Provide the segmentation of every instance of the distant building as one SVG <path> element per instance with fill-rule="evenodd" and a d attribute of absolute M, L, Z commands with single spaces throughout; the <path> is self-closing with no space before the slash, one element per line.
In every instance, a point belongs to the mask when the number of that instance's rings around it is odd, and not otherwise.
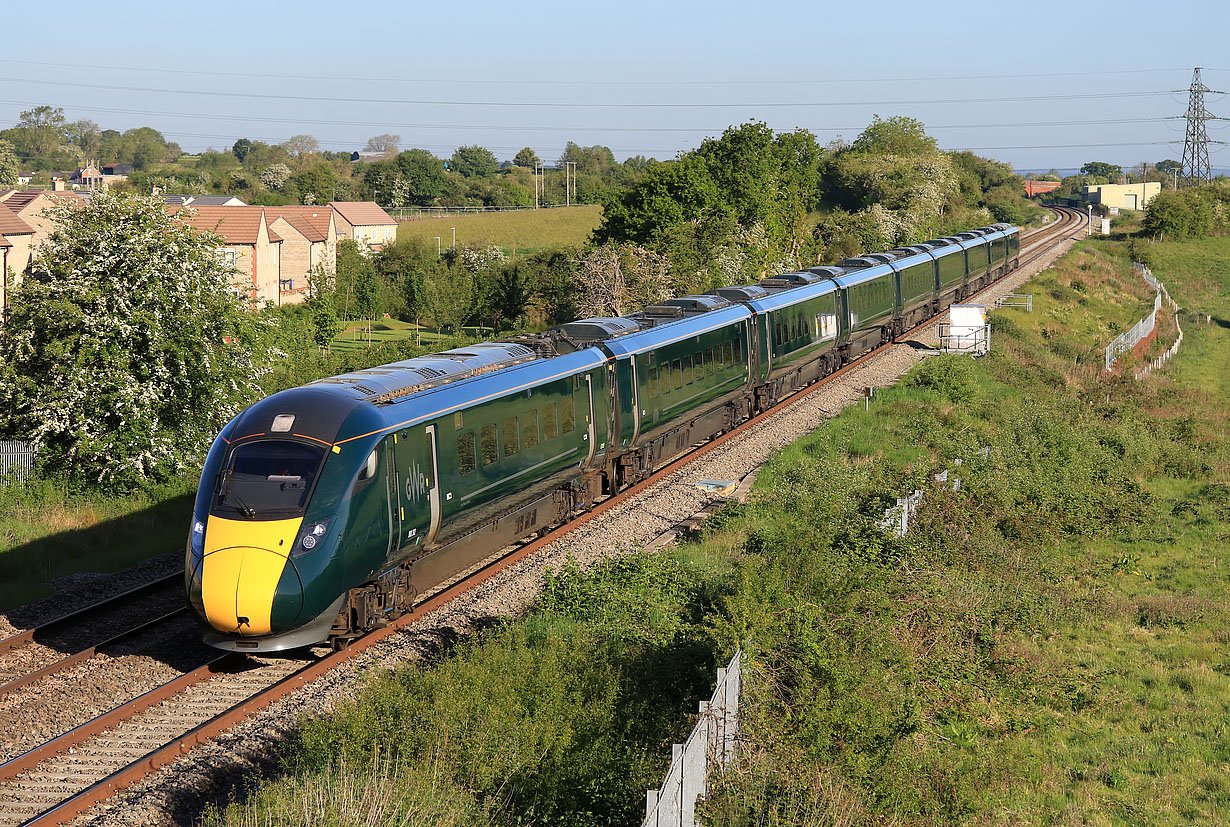
<path fill-rule="evenodd" d="M 1037 195 L 1053 191 L 1063 185 L 1058 181 L 1036 180 L 1030 179 L 1024 182 L 1027 197 L 1032 198 Z"/>
<path fill-rule="evenodd" d="M 374 202 L 334 202 L 329 203 L 337 215 L 337 236 L 338 240 L 350 238 L 359 243 L 360 247 L 373 251 L 379 251 L 396 240 L 397 230 L 397 222 Z"/>
<path fill-rule="evenodd" d="M 237 269 L 237 288 L 250 298 L 254 305 L 264 301 L 281 305 L 281 255 L 282 237 L 269 227 L 263 206 L 198 206 L 191 204 L 186 208 L 180 205 L 169 205 L 165 208 L 191 226 L 218 234 L 224 242 L 218 252 L 225 264 Z"/>
<path fill-rule="evenodd" d="M 1083 199 L 1090 204 L 1099 204 L 1122 209 L 1141 210 L 1161 191 L 1162 186 L 1161 182 L 1146 182 L 1135 184 L 1106 184 L 1083 187 Z"/>
<path fill-rule="evenodd" d="M 69 183 L 76 186 L 80 186 L 89 189 L 101 188 L 105 186 L 104 176 L 101 170 L 93 164 L 87 164 L 86 166 L 76 169 L 69 177 Z"/>
<path fill-rule="evenodd" d="M 32 259 L 35 230 L 4 204 L 0 202 L 0 322 L 7 319 L 9 295 L 10 290 L 19 284 L 22 276 Z"/>
<path fill-rule="evenodd" d="M 383 151 L 355 151 L 351 153 L 351 162 L 355 162 L 370 163 L 380 161 L 390 157 L 391 153 Z"/>
<path fill-rule="evenodd" d="M 104 176 L 126 176 L 135 172 L 135 167 L 131 164 L 123 163 L 103 164 L 101 170 Z"/>
<path fill-rule="evenodd" d="M 336 271 L 336 246 L 337 236 L 334 210 L 326 206 L 286 206 L 282 207 L 263 207 L 270 227 L 283 238 L 280 283 L 283 304 L 299 303 L 306 299 L 309 286 L 308 278 L 312 267 L 319 266 L 329 272 Z"/>

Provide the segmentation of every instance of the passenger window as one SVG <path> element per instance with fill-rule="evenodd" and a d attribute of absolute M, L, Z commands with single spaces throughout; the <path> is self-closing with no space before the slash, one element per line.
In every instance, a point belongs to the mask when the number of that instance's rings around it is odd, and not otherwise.
<path fill-rule="evenodd" d="M 727 368 L 733 365 L 733 343 L 729 340 L 725 345 L 725 353 L 724 364 Z"/>
<path fill-rule="evenodd" d="M 458 466 L 460 474 L 464 475 L 474 471 L 476 467 L 475 442 L 474 434 L 471 430 L 458 435 Z"/>
<path fill-rule="evenodd" d="M 662 366 L 661 373 L 661 391 L 663 395 L 669 394 L 672 388 L 671 375 L 671 368 L 669 363 Z"/>
<path fill-rule="evenodd" d="M 482 461 L 482 465 L 485 467 L 495 462 L 498 458 L 498 454 L 497 431 L 496 426 L 493 424 L 482 427 L 480 442 Z"/>
<path fill-rule="evenodd" d="M 463 428 L 464 422 L 463 412 L 459 411 L 454 413 L 454 422 L 455 430 L 460 430 Z"/>
<path fill-rule="evenodd" d="M 524 415 L 523 428 L 523 445 L 528 449 L 535 447 L 539 443 L 538 414 L 537 410 L 531 410 Z"/>
<path fill-rule="evenodd" d="M 656 366 L 650 368 L 648 372 L 647 389 L 649 398 L 657 398 L 659 391 L 659 386 L 658 369 Z"/>
<path fill-rule="evenodd" d="M 711 375 L 715 372 L 714 353 L 714 349 L 710 348 L 706 351 L 705 360 L 707 367 L 707 375 Z"/>
<path fill-rule="evenodd" d="M 741 341 L 734 341 L 733 360 L 732 364 L 738 365 L 743 362 L 743 360 Z"/>
<path fill-rule="evenodd" d="M 679 390 L 683 385 L 683 373 L 681 360 L 674 360 L 672 370 L 674 378 L 674 389 Z"/>
<path fill-rule="evenodd" d="M 574 406 L 574 401 L 572 397 L 566 397 L 562 403 L 562 431 L 565 433 L 570 433 L 575 429 Z"/>
<path fill-rule="evenodd" d="M 504 422 L 503 430 L 504 450 L 504 456 L 511 456 L 517 454 L 519 450 L 519 440 L 517 417 L 508 417 Z"/>
<path fill-rule="evenodd" d="M 543 423 L 544 439 L 549 440 L 556 438 L 557 434 L 557 407 L 556 403 L 549 403 L 543 407 Z"/>
<path fill-rule="evenodd" d="M 693 357 L 690 355 L 684 359 L 684 374 L 685 384 L 692 384 L 694 377 L 694 372 Z"/>

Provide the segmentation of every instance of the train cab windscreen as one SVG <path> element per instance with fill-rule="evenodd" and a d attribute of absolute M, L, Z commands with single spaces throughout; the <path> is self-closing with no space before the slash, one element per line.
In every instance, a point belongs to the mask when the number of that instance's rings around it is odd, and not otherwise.
<path fill-rule="evenodd" d="M 325 458 L 324 447 L 284 440 L 262 440 L 240 445 L 233 450 L 228 464 L 221 472 L 212 514 L 222 517 L 242 516 L 251 519 L 287 517 L 303 513 L 313 483 Z"/>

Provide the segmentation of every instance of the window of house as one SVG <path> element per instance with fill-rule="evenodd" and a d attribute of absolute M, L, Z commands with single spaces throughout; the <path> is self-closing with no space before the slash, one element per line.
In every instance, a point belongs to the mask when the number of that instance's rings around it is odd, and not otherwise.
<path fill-rule="evenodd" d="M 503 426 L 504 456 L 511 456 L 519 453 L 519 443 L 518 424 L 517 417 L 513 416 L 506 419 Z"/>
<path fill-rule="evenodd" d="M 556 438 L 557 434 L 557 405 L 554 403 L 549 403 L 543 407 L 543 428 L 544 438 L 548 440 Z"/>
<path fill-rule="evenodd" d="M 498 452 L 497 429 L 495 424 L 483 426 L 481 433 L 480 442 L 482 461 L 482 465 L 485 467 L 495 462 L 498 458 Z"/>
<path fill-rule="evenodd" d="M 569 433 L 575 429 L 575 422 L 574 401 L 572 397 L 566 397 L 562 402 L 562 432 Z"/>
<path fill-rule="evenodd" d="M 461 433 L 458 437 L 458 463 L 459 473 L 463 475 L 467 474 L 475 470 L 476 466 L 475 445 L 475 439 L 473 431 Z"/>
<path fill-rule="evenodd" d="M 523 442 L 524 446 L 527 450 L 536 446 L 539 442 L 538 414 L 537 410 L 529 410 L 523 417 L 522 430 Z"/>

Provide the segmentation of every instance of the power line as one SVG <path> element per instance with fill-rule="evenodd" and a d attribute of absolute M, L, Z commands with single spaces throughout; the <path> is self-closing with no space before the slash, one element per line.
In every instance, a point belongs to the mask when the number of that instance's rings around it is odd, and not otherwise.
<path fill-rule="evenodd" d="M 702 85 L 727 86 L 735 84 L 758 85 L 801 85 L 966 80 L 1032 79 L 1036 78 L 1169 73 L 1184 69 L 1146 69 L 1108 70 L 990 75 L 973 75 L 892 77 L 816 78 L 803 79 L 751 80 L 744 78 L 720 80 L 709 79 L 703 80 L 544 80 L 497 78 L 406 78 L 323 75 L 278 74 L 263 72 L 229 72 L 175 68 L 130 67 L 32 61 L 0 58 L 0 62 L 28 66 L 43 66 L 63 68 L 141 72 L 241 78 L 251 80 L 253 76 L 278 79 L 325 81 L 460 84 L 583 86 L 607 85 L 644 86 L 698 86 Z"/>
<path fill-rule="evenodd" d="M 1188 108 L 1186 114 L 1187 124 L 1182 163 L 1183 178 L 1190 183 L 1211 181 L 1211 174 L 1208 145 L 1209 141 L 1206 124 L 1212 117 L 1205 106 L 1204 94 L 1212 91 L 1201 81 L 1201 67 L 1195 67 L 1191 84 Z"/>
<path fill-rule="evenodd" d="M 149 93 L 268 100 L 397 105 L 487 107 L 596 108 L 628 109 L 633 108 L 759 108 L 918 105 L 1031 102 L 1070 100 L 1113 99 L 1170 95 L 1170 90 L 1154 91 L 996 97 L 862 101 L 727 102 L 720 103 L 692 102 L 662 102 L 620 103 L 529 101 L 479 101 L 338 97 L 178 89 L 128 86 L 0 77 L 0 81 L 53 86 L 63 86 L 108 91 L 125 91 Z"/>

